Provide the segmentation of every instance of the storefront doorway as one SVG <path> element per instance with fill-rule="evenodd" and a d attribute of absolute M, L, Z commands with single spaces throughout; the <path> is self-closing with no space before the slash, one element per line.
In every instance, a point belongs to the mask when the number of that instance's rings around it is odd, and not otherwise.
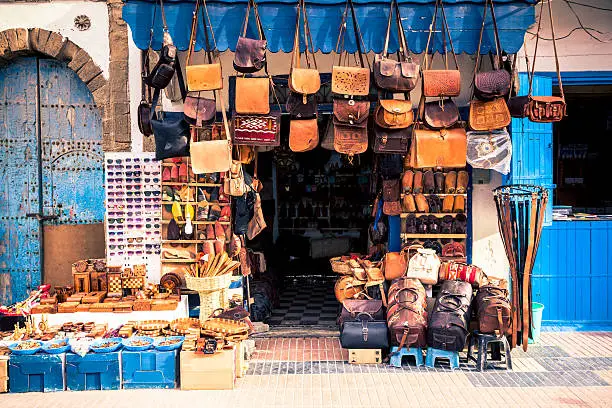
<path fill-rule="evenodd" d="M 41 283 L 63 283 L 70 279 L 70 263 L 76 259 L 104 256 L 103 207 L 104 194 L 103 181 L 102 125 L 100 115 L 90 92 L 75 72 L 59 61 L 34 57 L 15 59 L 0 71 L 0 238 L 0 304 L 8 304 L 22 299 Z"/>

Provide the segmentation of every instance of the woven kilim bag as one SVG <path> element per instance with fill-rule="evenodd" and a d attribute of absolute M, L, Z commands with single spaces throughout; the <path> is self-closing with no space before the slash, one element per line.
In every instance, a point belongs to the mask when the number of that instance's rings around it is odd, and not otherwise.
<path fill-rule="evenodd" d="M 280 146 L 280 112 L 274 111 L 266 115 L 246 115 L 234 114 L 233 118 L 234 136 L 234 144 L 239 145 L 264 146 Z"/>

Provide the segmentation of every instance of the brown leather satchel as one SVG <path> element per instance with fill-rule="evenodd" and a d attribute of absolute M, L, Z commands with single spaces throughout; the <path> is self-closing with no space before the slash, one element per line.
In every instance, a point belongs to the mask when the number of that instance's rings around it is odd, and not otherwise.
<path fill-rule="evenodd" d="M 266 114 L 270 113 L 269 95 L 270 83 L 269 77 L 253 77 L 249 78 L 245 77 L 236 77 L 236 84 L 235 107 L 236 112 L 240 114 Z"/>
<path fill-rule="evenodd" d="M 559 65 L 554 28 L 552 9 L 552 5 L 548 3 L 549 16 L 550 20 L 552 38 L 560 96 L 536 96 L 532 95 L 533 86 L 533 82 L 538 44 L 540 36 L 538 35 L 536 39 L 532 69 L 529 84 L 529 103 L 527 106 L 527 115 L 532 122 L 545 123 L 557 122 L 563 119 L 567 114 L 563 88 Z M 540 33 L 542 14 L 544 3 L 541 3 L 540 16 L 538 22 L 538 34 Z"/>
<path fill-rule="evenodd" d="M 474 96 L 481 100 L 489 100 L 494 98 L 507 96 L 510 90 L 511 82 L 511 76 L 508 71 L 500 67 L 502 60 L 502 49 L 500 41 L 494 8 L 492 0 L 485 0 L 483 16 L 483 21 L 481 27 L 479 41 L 476 54 L 476 59 L 474 71 L 474 89 L 473 87 Z M 479 72 L 480 62 L 480 54 L 488 7 L 491 11 L 494 34 L 496 53 L 493 59 L 493 70 L 483 72 Z"/>
<path fill-rule="evenodd" d="M 424 104 L 424 111 L 423 118 L 425 123 L 429 128 L 436 129 L 448 128 L 456 124 L 460 119 L 458 106 L 450 99 L 439 99 L 438 101 L 428 102 Z"/>
<path fill-rule="evenodd" d="M 412 109 L 412 104 L 410 100 L 383 99 L 379 101 L 379 105 L 376 109 L 374 119 L 377 125 L 383 128 L 392 129 L 404 129 L 412 125 L 414 117 Z"/>
<path fill-rule="evenodd" d="M 266 51 L 267 43 L 255 0 L 249 0 L 248 3 L 242 30 L 236 46 L 233 64 L 236 71 L 243 73 L 253 73 L 262 69 L 266 64 Z M 246 37 L 250 11 L 251 7 L 253 8 L 259 39 L 252 39 Z"/>
<path fill-rule="evenodd" d="M 391 180 L 383 180 L 383 212 L 385 215 L 392 216 L 399 215 L 401 214 L 400 191 L 400 179 L 393 179 Z"/>
<path fill-rule="evenodd" d="M 382 54 L 376 55 L 373 68 L 374 78 L 377 87 L 392 92 L 410 92 L 417 84 L 420 68 L 418 64 L 413 62 L 412 57 L 410 56 L 401 20 L 399 8 L 396 0 L 392 0 L 390 6 L 388 22 L 385 40 L 385 45 Z M 400 44 L 398 52 L 398 61 L 393 60 L 388 57 L 388 45 L 389 43 L 393 9 L 396 13 L 396 22 L 398 39 Z"/>
<path fill-rule="evenodd" d="M 398 154 L 407 155 L 409 144 L 412 133 L 410 129 L 390 129 L 382 128 L 378 126 L 374 126 L 374 133 L 375 139 L 373 148 L 375 153 L 382 154 Z"/>
<path fill-rule="evenodd" d="M 195 96 L 191 93 L 186 96 L 183 106 L 184 116 L 186 121 L 190 124 L 197 127 L 201 127 L 212 122 L 214 122 L 216 114 L 216 100 L 212 99 Z"/>
<path fill-rule="evenodd" d="M 317 68 L 315 57 L 313 53 L 312 42 L 304 0 L 299 0 L 297 8 L 296 21 L 294 40 L 294 46 L 292 54 L 290 73 L 288 81 L 288 85 L 291 91 L 301 94 L 304 98 L 303 104 L 306 104 L 306 96 L 310 94 L 315 94 L 319 89 L 321 84 L 320 79 L 320 75 Z M 303 24 L 305 44 L 305 57 L 307 68 L 300 68 L 300 35 L 299 30 L 301 15 L 303 18 Z M 311 68 L 310 60 L 312 57 L 313 67 Z M 309 45 L 311 53 L 309 57 Z"/>
<path fill-rule="evenodd" d="M 486 131 L 504 128 L 510 124 L 511 118 L 508 107 L 504 98 L 500 97 L 487 101 L 482 101 L 474 99 L 470 102 L 469 117 L 469 125 L 473 130 Z"/>
<path fill-rule="evenodd" d="M 477 293 L 475 303 L 476 303 L 479 328 L 480 333 L 495 333 L 496 331 L 503 335 L 510 335 L 512 331 L 512 317 L 508 291 L 498 287 L 486 285 L 481 287 Z"/>
<path fill-rule="evenodd" d="M 212 64 L 212 58 L 209 57 L 209 64 L 192 65 L 192 55 L 196 42 L 196 38 L 198 27 L 198 15 L 201 11 L 203 18 L 205 12 L 204 27 L 205 31 L 210 27 L 215 50 L 216 48 L 216 43 L 205 1 L 203 1 L 201 5 L 199 0 L 197 0 L 193 15 L 190 41 L 187 55 L 186 76 L 187 87 L 189 91 L 208 91 L 222 89 L 223 87 L 222 70 L 220 60 Z M 208 33 L 206 33 L 206 50 L 209 55 L 210 51 L 208 45 Z"/>
<path fill-rule="evenodd" d="M 459 96 L 461 89 L 461 78 L 458 63 L 448 25 L 442 0 L 436 0 L 436 4 L 425 50 L 422 78 L 423 82 L 423 96 L 428 97 L 446 97 Z M 454 60 L 456 69 L 450 70 L 448 64 L 448 51 L 446 45 L 446 41 L 443 41 L 443 53 L 445 68 L 444 70 L 432 70 L 428 61 L 429 46 L 434 42 L 432 40 L 436 31 L 437 16 L 439 8 L 441 11 L 443 23 L 442 26 L 451 48 L 451 53 Z M 433 63 L 433 50 L 432 53 L 432 59 L 431 63 Z"/>
<path fill-rule="evenodd" d="M 351 155 L 363 153 L 367 150 L 368 142 L 367 125 L 367 121 L 370 105 L 368 101 L 361 101 L 338 99 L 334 99 L 333 114 L 334 148 L 339 153 Z"/>
<path fill-rule="evenodd" d="M 424 248 L 420 245 L 405 246 L 400 252 L 388 252 L 383 259 L 383 271 L 386 280 L 390 281 L 405 276 L 407 270 L 408 260 L 411 250 L 420 248 Z"/>
<path fill-rule="evenodd" d="M 317 118 L 311 119 L 290 119 L 289 145 L 290 149 L 295 152 L 304 152 L 312 150 L 318 146 L 319 140 L 319 136 Z"/>
<path fill-rule="evenodd" d="M 364 55 L 362 49 L 362 44 L 363 40 L 361 34 L 357 21 L 352 0 L 347 0 L 347 6 L 344 13 L 339 31 L 339 35 L 335 51 L 339 57 L 338 64 L 332 67 L 332 92 L 341 95 L 354 95 L 364 96 L 369 94 L 370 76 L 369 60 L 367 69 L 364 60 Z M 360 64 L 358 67 L 347 66 L 348 58 L 348 53 L 343 51 L 344 37 L 346 34 L 346 26 L 348 15 L 347 10 L 350 10 L 353 22 L 353 26 Z M 367 54 L 365 58 L 367 61 Z"/>
<path fill-rule="evenodd" d="M 457 168 L 466 166 L 467 148 L 467 141 L 465 129 L 459 128 L 452 129 L 432 130 L 414 129 L 410 151 L 410 166 L 413 168 Z"/>

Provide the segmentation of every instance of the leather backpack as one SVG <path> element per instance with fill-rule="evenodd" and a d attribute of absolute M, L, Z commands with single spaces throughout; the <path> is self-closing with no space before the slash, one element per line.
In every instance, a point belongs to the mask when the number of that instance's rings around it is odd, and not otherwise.
<path fill-rule="evenodd" d="M 502 62 L 502 49 L 499 36 L 493 1 L 491 0 L 485 0 L 483 18 L 476 55 L 476 59 L 474 71 L 474 86 L 473 88 L 474 96 L 480 100 L 484 101 L 507 96 L 510 90 L 511 82 L 511 74 L 501 66 Z M 481 58 L 480 54 L 487 13 L 490 7 L 492 21 L 493 25 L 496 54 L 492 59 L 493 63 L 493 69 L 489 71 L 479 72 Z"/>
<path fill-rule="evenodd" d="M 266 53 L 267 43 L 255 0 L 248 0 L 247 8 L 240 36 L 236 44 L 233 66 L 236 71 L 247 74 L 257 72 L 266 66 Z M 253 10 L 259 39 L 247 38 L 247 29 L 251 7 Z"/>
<path fill-rule="evenodd" d="M 398 346 L 399 350 L 404 347 L 408 348 L 412 347 L 421 348 L 426 347 L 427 317 L 426 291 L 419 280 L 411 278 L 402 277 L 393 281 L 389 289 L 388 296 L 387 323 L 391 338 L 391 343 Z"/>
<path fill-rule="evenodd" d="M 450 97 L 459 96 L 461 89 L 461 78 L 458 63 L 448 25 L 444 8 L 443 0 L 436 0 L 434 12 L 426 46 L 422 73 L 423 87 L 422 95 L 426 97 Z M 434 70 L 430 68 L 430 64 L 428 60 L 428 56 L 430 44 L 433 44 L 434 34 L 436 32 L 437 14 L 440 9 L 442 16 L 442 31 L 449 43 L 456 69 L 449 69 L 448 60 L 448 52 L 445 40 L 443 43 L 443 54 L 445 69 L 441 70 Z M 433 49 L 431 61 L 433 64 Z"/>
<path fill-rule="evenodd" d="M 429 317 L 427 337 L 427 345 L 433 348 L 451 351 L 462 351 L 465 346 L 467 336 L 469 332 L 470 310 L 473 293 L 472 287 L 468 282 L 446 280 L 442 284 L 438 294 L 432 311 Z"/>
<path fill-rule="evenodd" d="M 410 56 L 402 24 L 399 7 L 396 0 L 392 0 L 390 6 L 389 15 L 384 48 L 382 54 L 376 56 L 374 61 L 373 72 L 376 86 L 381 89 L 392 92 L 409 92 L 414 89 L 417 83 L 419 75 L 420 67 L 417 63 L 413 62 L 412 57 Z M 398 57 L 398 62 L 389 58 L 388 51 L 393 12 L 395 10 L 396 16 L 395 22 L 396 24 L 399 44 Z"/>
<path fill-rule="evenodd" d="M 362 45 L 363 41 L 354 10 L 353 0 L 346 0 L 346 5 L 339 31 L 338 39 L 335 51 L 339 56 L 338 63 L 332 67 L 332 92 L 339 95 L 362 96 L 369 95 L 370 73 L 369 61 L 362 51 Z M 350 11 L 353 22 L 353 27 L 360 67 L 348 66 L 349 55 L 343 48 L 345 34 L 346 36 L 348 13 Z M 364 62 L 364 56 L 367 63 L 367 68 Z"/>
<path fill-rule="evenodd" d="M 291 66 L 288 81 L 289 90 L 303 97 L 303 104 L 306 104 L 306 99 L 308 95 L 316 94 L 321 86 L 320 75 L 318 71 L 314 54 L 314 50 L 305 6 L 305 0 L 298 0 L 293 50 L 291 60 Z M 300 68 L 300 18 L 302 16 L 304 33 L 305 48 L 304 52 L 307 68 Z M 309 45 L 311 53 L 309 57 Z M 311 66 L 311 58 L 313 66 Z"/>

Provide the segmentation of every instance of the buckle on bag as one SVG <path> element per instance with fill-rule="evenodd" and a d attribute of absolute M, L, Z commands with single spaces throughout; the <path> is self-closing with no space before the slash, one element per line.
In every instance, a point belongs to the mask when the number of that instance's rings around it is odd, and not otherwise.
<path fill-rule="evenodd" d="M 368 338 L 368 333 L 369 331 L 367 327 L 367 322 L 364 320 L 362 320 L 362 329 L 363 341 L 366 342 L 367 342 Z"/>

